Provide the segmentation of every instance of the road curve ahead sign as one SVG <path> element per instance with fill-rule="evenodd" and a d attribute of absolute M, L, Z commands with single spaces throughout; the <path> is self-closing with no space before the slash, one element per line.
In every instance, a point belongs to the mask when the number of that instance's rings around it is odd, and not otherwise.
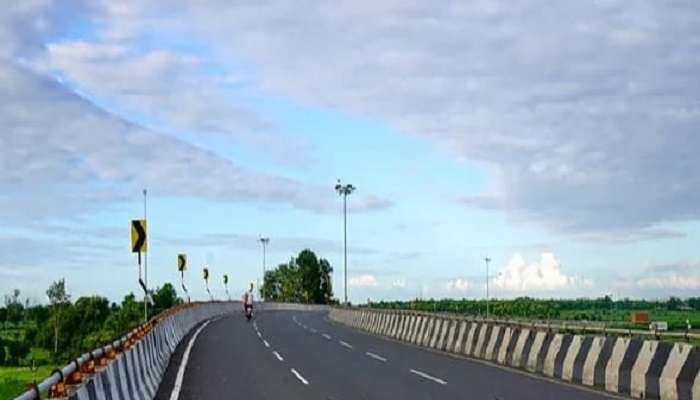
<path fill-rule="evenodd" d="M 183 272 L 186 270 L 187 266 L 187 255 L 185 254 L 178 254 L 177 261 L 177 265 L 178 271 Z"/>
<path fill-rule="evenodd" d="M 132 252 L 137 253 L 143 252 L 147 252 L 148 248 L 147 243 L 147 220 L 131 220 L 131 244 Z"/>

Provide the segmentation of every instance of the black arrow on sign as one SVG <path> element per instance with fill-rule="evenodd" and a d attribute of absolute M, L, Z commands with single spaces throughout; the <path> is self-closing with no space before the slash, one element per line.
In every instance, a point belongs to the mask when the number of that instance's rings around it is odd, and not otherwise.
<path fill-rule="evenodd" d="M 185 266 L 185 257 L 184 259 L 183 255 L 178 255 L 178 269 L 181 271 L 183 271 Z"/>
<path fill-rule="evenodd" d="M 132 221 L 132 224 L 137 233 L 138 237 L 133 247 L 132 252 L 140 252 L 142 248 L 144 245 L 146 238 L 146 233 L 140 221 Z"/>

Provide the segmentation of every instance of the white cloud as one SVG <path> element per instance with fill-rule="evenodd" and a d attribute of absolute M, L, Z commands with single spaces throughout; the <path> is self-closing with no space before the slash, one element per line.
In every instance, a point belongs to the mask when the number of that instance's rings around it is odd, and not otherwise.
<path fill-rule="evenodd" d="M 81 92 L 100 99 L 109 99 L 113 111 L 125 117 L 146 116 L 153 121 L 155 126 L 164 130 L 212 136 L 253 148 L 263 155 L 288 164 L 308 164 L 307 145 L 300 137 L 291 138 L 276 131 L 280 129 L 268 118 L 264 118 L 252 110 L 240 96 L 225 90 L 227 83 L 223 78 L 210 76 L 202 72 L 206 67 L 206 60 L 195 56 L 179 54 L 168 50 L 154 50 L 144 53 L 134 51 L 138 43 L 109 42 L 65 41 L 47 45 L 49 67 L 77 86 Z"/>
<path fill-rule="evenodd" d="M 406 287 L 406 279 L 400 278 L 402 279 L 397 279 L 392 282 L 392 287 L 395 288 L 402 288 L 402 289 Z"/>
<path fill-rule="evenodd" d="M 88 92 L 108 97 L 114 102 L 168 119 L 180 127 L 229 132 L 254 145 L 272 146 L 279 143 L 267 127 L 269 121 L 249 112 L 244 101 L 220 97 L 219 84 L 233 79 L 256 92 L 275 95 L 300 103 L 336 109 L 354 115 L 381 119 L 399 131 L 425 136 L 460 156 L 494 166 L 489 192 L 463 198 L 465 205 L 501 209 L 520 219 L 539 222 L 558 230 L 598 238 L 620 237 L 625 242 L 683 235 L 654 229 L 659 222 L 700 219 L 699 188 L 700 159 L 692 151 L 700 145 L 697 133 L 700 115 L 696 100 L 700 84 L 697 36 L 700 14 L 692 2 L 670 5 L 645 3 L 631 9 L 623 0 L 586 5 L 495 2 L 452 3 L 440 8 L 418 1 L 382 3 L 358 1 L 328 5 L 311 2 L 283 1 L 246 3 L 214 1 L 165 5 L 158 1 L 126 0 L 118 5 L 72 2 L 70 12 L 56 12 L 57 2 L 27 1 L 0 14 L 0 38 L 5 54 L 35 54 L 45 48 L 47 35 L 78 16 L 99 21 L 94 41 L 53 43 L 49 47 L 51 64 Z M 156 46 L 161 36 L 166 44 L 176 38 L 204 51 L 192 52 Z M 383 208 L 390 203 L 366 198 L 367 208 Z M 222 82 L 207 74 L 202 69 L 221 71 Z M 273 151 L 285 157 L 284 145 Z M 150 47 L 137 46 L 145 38 Z"/>
<path fill-rule="evenodd" d="M 528 291 L 553 291 L 573 287 L 578 285 L 585 286 L 591 286 L 593 282 L 589 279 L 581 279 L 566 275 L 562 270 L 561 263 L 552 253 L 543 253 L 539 261 L 531 264 L 527 265 L 523 257 L 517 254 L 512 257 L 505 268 L 493 281 L 497 287 L 507 290 L 523 292 Z"/>
<path fill-rule="evenodd" d="M 448 281 L 446 287 L 448 292 L 465 292 L 473 286 L 467 279 L 458 278 Z"/>
<path fill-rule="evenodd" d="M 637 288 L 656 291 L 685 290 L 695 290 L 700 289 L 700 263 L 695 263 L 686 261 L 671 263 L 651 265 L 645 269 L 644 275 L 637 278 L 633 281 Z"/>
<path fill-rule="evenodd" d="M 364 275 L 355 276 L 350 278 L 348 284 L 349 286 L 358 287 L 375 287 L 379 285 L 378 281 L 374 275 L 368 274 L 362 274 Z"/>
<path fill-rule="evenodd" d="M 494 165 L 493 187 L 484 197 L 467 199 L 470 205 L 502 209 L 518 218 L 539 222 L 560 231 L 578 233 L 620 232 L 624 238 L 655 236 L 645 230 L 662 221 L 698 219 L 700 215 L 699 190 L 700 161 L 693 149 L 700 147 L 700 137 L 696 134 L 700 113 L 696 100 L 700 81 L 697 37 L 700 13 L 692 2 L 673 4 L 644 3 L 630 9 L 625 1 L 602 2 L 591 5 L 534 1 L 515 4 L 506 1 L 454 3 L 439 7 L 420 1 L 383 2 L 354 1 L 329 5 L 292 0 L 267 3 L 211 2 L 209 7 L 183 5 L 176 9 L 153 2 L 147 7 L 130 7 L 131 13 L 113 13 L 106 18 L 113 29 L 146 34 L 150 21 L 167 11 L 171 17 L 164 26 L 178 33 L 184 32 L 216 49 L 222 60 L 252 66 L 259 89 L 301 102 L 383 120 L 402 132 L 423 135 L 462 157 Z"/>
<path fill-rule="evenodd" d="M 664 276 L 648 277 L 638 279 L 636 283 L 639 288 L 646 289 L 674 289 L 687 290 L 691 289 L 695 290 L 700 289 L 700 276 L 694 276 L 680 275 L 677 273 L 672 273 Z"/>

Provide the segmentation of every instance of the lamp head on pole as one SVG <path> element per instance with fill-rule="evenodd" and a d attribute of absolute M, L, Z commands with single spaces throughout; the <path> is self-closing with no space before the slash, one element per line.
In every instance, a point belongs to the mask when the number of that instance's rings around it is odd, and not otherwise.
<path fill-rule="evenodd" d="M 342 185 L 340 179 L 338 179 L 335 188 L 339 195 L 347 195 L 351 194 L 355 189 L 356 191 L 356 187 L 351 184 Z"/>

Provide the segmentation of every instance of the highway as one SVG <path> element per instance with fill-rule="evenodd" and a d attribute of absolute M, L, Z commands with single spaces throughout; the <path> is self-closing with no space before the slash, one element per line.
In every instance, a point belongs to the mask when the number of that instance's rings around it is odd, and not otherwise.
<path fill-rule="evenodd" d="M 265 310 L 256 314 L 254 322 L 247 322 L 240 312 L 199 327 L 185 337 L 172 357 L 156 397 L 160 400 L 213 399 L 307 399 L 337 400 L 352 399 L 450 399 L 588 400 L 616 398 L 603 393 L 563 384 L 475 361 L 435 352 L 371 335 L 328 321 L 325 312 L 271 311 Z M 186 368 L 182 363 L 184 354 L 188 354 Z"/>

